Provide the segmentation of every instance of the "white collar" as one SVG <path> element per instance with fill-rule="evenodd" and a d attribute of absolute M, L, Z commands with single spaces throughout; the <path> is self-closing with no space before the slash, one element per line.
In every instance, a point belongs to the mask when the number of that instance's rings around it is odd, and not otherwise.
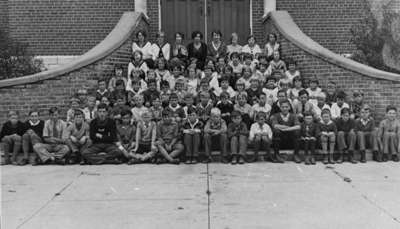
<path fill-rule="evenodd" d="M 39 120 L 35 123 L 33 123 L 30 119 L 29 122 L 31 126 L 35 126 L 39 124 L 40 122 L 40 120 Z"/>

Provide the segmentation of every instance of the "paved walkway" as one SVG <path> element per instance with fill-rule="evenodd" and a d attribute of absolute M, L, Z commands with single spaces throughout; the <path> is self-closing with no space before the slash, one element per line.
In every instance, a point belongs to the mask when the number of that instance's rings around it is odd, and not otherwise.
<path fill-rule="evenodd" d="M 210 228 L 227 229 L 242 228 L 283 229 L 330 229 L 355 228 L 370 229 L 400 229 L 400 164 L 391 162 L 382 164 L 371 162 L 363 165 L 342 164 L 329 168 L 321 164 L 314 166 L 299 165 L 292 163 L 281 164 L 261 163 L 238 165 L 209 164 L 187 165 L 146 165 L 130 166 L 126 165 L 82 166 L 26 166 L 22 167 L 8 166 L 1 166 L 2 199 L 1 204 L 2 228 L 52 229 L 91 228 L 102 229 L 155 228 L 172 229 Z"/>

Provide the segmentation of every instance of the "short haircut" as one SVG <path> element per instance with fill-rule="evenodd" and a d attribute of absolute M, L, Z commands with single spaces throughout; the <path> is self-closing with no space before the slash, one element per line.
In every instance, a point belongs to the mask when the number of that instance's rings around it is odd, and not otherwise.
<path fill-rule="evenodd" d="M 123 85 L 124 87 L 125 83 L 122 79 L 118 79 L 120 80 L 117 80 L 115 84 L 116 86 L 120 86 Z"/>
<path fill-rule="evenodd" d="M 220 80 L 221 84 L 223 81 L 228 82 L 229 82 L 230 79 L 225 75 L 223 75 Z"/>
<path fill-rule="evenodd" d="M 319 80 L 318 79 L 314 77 L 315 78 L 310 79 L 310 83 L 317 83 L 315 84 L 319 85 Z"/>
<path fill-rule="evenodd" d="M 145 39 L 147 36 L 146 32 L 144 30 L 140 30 L 136 32 L 136 38 L 138 38 L 139 34 L 142 34 Z"/>
<path fill-rule="evenodd" d="M 287 99 L 283 100 L 280 104 L 282 105 L 285 104 L 285 103 L 289 105 L 290 108 L 291 104 L 289 100 Z"/>
<path fill-rule="evenodd" d="M 162 80 L 160 84 L 160 87 L 169 87 L 170 86 L 168 81 L 164 80 Z"/>
<path fill-rule="evenodd" d="M 262 117 L 265 119 L 267 119 L 267 114 L 264 112 L 258 112 L 256 116 L 256 120 L 258 120 Z"/>
<path fill-rule="evenodd" d="M 254 35 L 249 35 L 247 38 L 247 43 L 252 37 L 256 43 L 256 39 Z"/>
<path fill-rule="evenodd" d="M 195 108 L 191 107 L 189 107 L 187 111 L 188 116 L 190 114 L 194 114 L 192 113 L 197 114 L 196 112 L 197 112 Z"/>
<path fill-rule="evenodd" d="M 114 67 L 114 71 L 119 70 L 123 70 L 123 68 L 121 64 L 116 64 Z"/>
<path fill-rule="evenodd" d="M 31 115 L 33 113 L 38 113 L 39 116 L 39 110 L 35 108 L 36 109 L 31 109 L 28 114 L 29 115 Z"/>
<path fill-rule="evenodd" d="M 104 103 L 100 103 L 97 108 L 97 110 L 99 110 L 103 109 L 107 111 L 108 110 L 108 106 Z"/>
<path fill-rule="evenodd" d="M 241 117 L 241 115 L 239 111 L 234 110 L 234 111 L 231 112 L 231 115 L 232 119 L 239 117 Z"/>
<path fill-rule="evenodd" d="M 299 96 L 299 97 L 303 95 L 305 95 L 309 96 L 309 94 L 307 90 L 303 89 L 301 90 L 300 90 L 298 94 Z"/>
<path fill-rule="evenodd" d="M 54 114 L 54 113 L 59 111 L 60 110 L 56 107 L 52 107 L 49 109 L 49 113 L 50 115 Z"/>
<path fill-rule="evenodd" d="M 392 110 L 396 112 L 397 112 L 397 108 L 396 107 L 392 105 L 388 105 L 386 108 L 386 112 L 388 112 Z"/>
<path fill-rule="evenodd" d="M 284 93 L 287 98 L 287 93 L 286 89 L 280 89 L 277 93 L 278 96 L 279 94 Z M 299 94 L 299 96 L 300 96 L 300 95 Z"/>
<path fill-rule="evenodd" d="M 213 115 L 221 116 L 221 112 L 220 109 L 219 109 L 215 107 L 211 109 L 210 114 Z"/>
<path fill-rule="evenodd" d="M 347 113 L 348 114 L 350 114 L 350 109 L 348 108 L 342 108 L 340 113 L 342 114 L 340 115 L 343 115 Z"/>
<path fill-rule="evenodd" d="M 171 113 L 168 109 L 164 109 L 162 112 L 162 116 L 165 117 L 167 116 L 168 118 L 171 114 Z"/>
<path fill-rule="evenodd" d="M 194 95 L 191 93 L 187 93 L 186 95 L 185 93 L 184 99 L 194 99 Z"/>
<path fill-rule="evenodd" d="M 222 37 L 222 32 L 219 30 L 213 30 L 211 33 L 211 37 L 215 36 L 213 35 L 216 34 L 220 35 L 221 39 Z"/>
<path fill-rule="evenodd" d="M 196 31 L 192 32 L 192 39 L 193 39 L 199 35 L 201 40 L 202 38 L 203 40 L 203 34 L 199 31 Z"/>
<path fill-rule="evenodd" d="M 229 99 L 230 97 L 229 93 L 224 91 L 222 92 L 221 92 L 220 96 L 221 98 L 225 98 Z"/>
<path fill-rule="evenodd" d="M 182 39 L 183 40 L 185 36 L 184 35 L 184 34 L 180 32 L 176 32 L 174 36 L 176 40 L 177 35 L 179 35 Z"/>
<path fill-rule="evenodd" d="M 244 98 L 246 101 L 247 99 L 247 93 L 243 92 L 240 92 L 239 94 L 238 92 L 237 99 Z"/>
<path fill-rule="evenodd" d="M 303 82 L 303 81 L 300 76 L 297 76 L 293 78 L 293 83 L 297 81 L 302 82 Z"/>
<path fill-rule="evenodd" d="M 337 94 L 337 99 L 343 99 L 343 101 L 346 97 L 346 93 L 343 91 L 339 91 Z"/>
<path fill-rule="evenodd" d="M 331 113 L 330 109 L 326 108 L 321 111 L 321 116 L 325 115 L 323 114 L 327 114 L 331 115 Z"/>
<path fill-rule="evenodd" d="M 231 60 L 235 57 L 240 59 L 240 56 L 238 52 L 235 52 L 231 53 L 230 60 L 231 58 Z"/>
<path fill-rule="evenodd" d="M 277 40 L 277 35 L 274 33 L 270 33 L 268 36 L 267 41 L 269 42 L 270 40 L 270 36 L 273 35 L 275 39 L 276 42 Z"/>
<path fill-rule="evenodd" d="M 210 94 L 207 92 L 204 91 L 200 93 L 200 98 L 203 98 L 201 97 L 206 98 L 210 98 Z"/>
<path fill-rule="evenodd" d="M 175 93 L 171 93 L 169 97 L 169 100 L 176 99 L 178 99 L 178 95 Z"/>
<path fill-rule="evenodd" d="M 127 109 L 123 109 L 120 114 L 121 114 L 121 118 L 122 117 L 127 115 L 132 116 L 132 114 L 131 110 Z"/>
<path fill-rule="evenodd" d="M 74 109 L 74 117 L 79 116 L 79 115 L 84 116 L 84 114 L 82 110 L 80 109 Z"/>
<path fill-rule="evenodd" d="M 155 79 L 152 79 L 148 80 L 147 84 L 149 85 L 150 84 L 157 84 L 156 80 Z"/>
<path fill-rule="evenodd" d="M 313 113 L 308 111 L 307 111 L 303 113 L 303 116 L 306 117 L 310 116 L 313 117 Z"/>
<path fill-rule="evenodd" d="M 8 116 L 11 117 L 12 115 L 16 115 L 19 116 L 19 112 L 15 110 L 12 110 L 8 112 Z"/>

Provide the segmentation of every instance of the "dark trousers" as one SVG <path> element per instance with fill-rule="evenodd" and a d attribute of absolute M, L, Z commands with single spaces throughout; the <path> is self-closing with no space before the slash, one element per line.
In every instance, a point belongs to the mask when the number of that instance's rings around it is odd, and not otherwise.
<path fill-rule="evenodd" d="M 284 149 L 293 148 L 295 154 L 298 154 L 299 150 L 299 144 L 300 132 L 296 130 L 296 131 L 285 132 L 277 130 L 275 130 L 273 136 L 273 145 L 275 153 L 279 153 L 279 149 Z"/>
<path fill-rule="evenodd" d="M 10 153 L 11 155 L 11 161 L 16 161 L 16 157 L 20 150 L 22 145 L 21 136 L 17 135 L 7 135 L 9 136 L 4 136 L 1 140 L 2 144 L 3 142 L 4 150 L 4 156 L 6 160 L 9 160 L 10 158 Z"/>
<path fill-rule="evenodd" d="M 25 159 L 28 159 L 30 153 L 32 149 L 33 151 L 33 146 L 38 143 L 42 142 L 41 138 L 33 131 L 27 131 L 22 137 L 22 147 Z M 35 154 L 34 154 L 35 156 L 37 155 Z"/>
<path fill-rule="evenodd" d="M 305 155 L 309 155 L 314 156 L 315 154 L 316 143 L 316 139 L 304 138 L 301 140 L 303 144 L 303 148 Z"/>
<path fill-rule="evenodd" d="M 254 138 L 253 145 L 255 154 L 258 154 L 260 150 L 261 148 L 261 150 L 265 149 L 267 153 L 270 153 L 270 148 L 271 142 L 269 138 L 265 136 L 260 137 L 258 136 Z"/>
<path fill-rule="evenodd" d="M 83 158 L 89 163 L 92 164 L 97 164 L 114 163 L 115 159 L 122 158 L 123 156 L 122 152 L 119 150 L 115 144 L 105 143 L 96 143 L 85 149 L 82 153 Z"/>
<path fill-rule="evenodd" d="M 212 149 L 213 143 L 219 143 L 219 149 L 221 150 L 221 154 L 222 156 L 226 156 L 227 148 L 227 135 L 224 133 L 222 133 L 218 135 L 211 135 L 206 133 L 205 135 L 204 133 L 205 152 L 205 153 L 207 157 L 210 156 Z"/>
<path fill-rule="evenodd" d="M 186 157 L 196 157 L 198 156 L 200 140 L 200 134 L 198 133 L 194 133 L 196 134 L 184 134 L 184 143 L 186 151 Z"/>

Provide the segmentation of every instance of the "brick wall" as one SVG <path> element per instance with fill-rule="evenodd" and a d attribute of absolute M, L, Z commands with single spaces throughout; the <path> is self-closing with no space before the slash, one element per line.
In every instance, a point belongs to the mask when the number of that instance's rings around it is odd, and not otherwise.
<path fill-rule="evenodd" d="M 257 40 L 258 41 L 259 41 L 263 40 L 264 34 L 264 28 L 262 22 L 262 18 L 264 14 L 264 5 L 263 0 L 252 0 L 252 13 L 253 29 L 253 33 Z M 278 1 L 280 0 L 276 0 Z"/>
<path fill-rule="evenodd" d="M 147 0 L 147 15 L 148 15 L 150 19 L 149 22 L 150 26 L 149 30 L 150 36 L 149 35 L 150 40 L 155 40 L 155 36 L 158 31 L 160 26 L 159 23 L 159 1 L 163 1 L 161 0 Z"/>
<path fill-rule="evenodd" d="M 1 30 L 5 32 L 7 31 L 8 23 L 8 0 L 0 0 L 0 30 Z"/>
<path fill-rule="evenodd" d="M 321 88 L 325 89 L 328 81 L 332 81 L 336 83 L 338 89 L 346 92 L 350 101 L 353 91 L 358 90 L 364 92 L 365 102 L 372 107 L 374 115 L 377 121 L 381 120 L 384 117 L 386 106 L 393 105 L 400 107 L 400 82 L 393 81 L 374 78 L 351 71 L 327 62 L 317 57 L 311 55 L 302 50 L 279 34 L 274 26 L 268 21 L 265 26 L 267 31 L 277 33 L 281 41 L 282 53 L 283 59 L 290 57 L 294 59 L 297 63 L 302 76 L 305 80 L 316 77 L 319 80 Z"/>
<path fill-rule="evenodd" d="M 6 88 L 0 88 L 0 93 L 1 97 L 0 104 L 0 123 L 6 121 L 7 111 L 12 110 L 18 110 L 25 119 L 30 108 L 37 107 L 42 113 L 42 118 L 47 118 L 47 112 L 50 107 L 56 106 L 60 108 L 64 117 L 68 108 L 70 99 L 80 88 L 87 88 L 90 92 L 94 92 L 97 85 L 98 79 L 103 78 L 109 79 L 113 74 L 115 64 L 121 63 L 124 67 L 124 74 L 127 74 L 127 67 L 131 54 L 131 47 L 132 41 L 135 31 L 131 37 L 118 49 L 108 56 L 92 64 L 72 72 L 50 79 L 39 82 L 25 85 L 14 86 Z M 138 27 L 136 31 L 140 29 L 146 29 L 146 25 L 143 21 Z"/>
<path fill-rule="evenodd" d="M 366 0 L 277 0 L 277 10 L 284 10 L 288 11 L 298 25 L 303 31 L 305 33 L 323 46 L 337 53 L 350 53 L 355 49 L 354 45 L 350 42 L 351 36 L 350 29 L 352 25 L 356 23 L 362 16 Z"/>
<path fill-rule="evenodd" d="M 20 41 L 26 42 L 30 42 L 30 49 L 37 55 L 77 55 L 82 54 L 94 46 L 103 39 L 114 27 L 124 12 L 134 10 L 134 0 L 30 0 L 8 0 L 8 6 L 10 35 Z"/>

